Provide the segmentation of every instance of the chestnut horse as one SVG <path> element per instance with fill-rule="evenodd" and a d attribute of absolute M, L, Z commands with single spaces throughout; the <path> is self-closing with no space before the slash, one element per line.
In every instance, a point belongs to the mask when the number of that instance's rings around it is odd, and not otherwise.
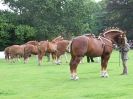
<path fill-rule="evenodd" d="M 52 53 L 52 57 L 55 61 L 57 65 L 58 63 L 58 66 L 61 62 L 60 59 L 61 55 L 64 55 L 66 51 L 67 53 L 68 51 L 68 49 L 67 48 L 70 42 L 69 40 L 61 40 L 54 43 L 57 45 L 57 51 L 54 53 Z M 67 62 L 67 57 L 65 54 L 66 62 Z"/>
<path fill-rule="evenodd" d="M 17 58 L 15 59 L 19 59 L 19 58 L 24 56 L 24 49 L 25 45 L 14 45 L 7 47 L 5 50 L 5 58 L 9 60 L 10 58 L 12 62 L 15 62 L 13 59 Z"/>
<path fill-rule="evenodd" d="M 70 47 L 71 49 L 71 56 L 70 65 L 71 79 L 74 80 L 76 80 L 80 78 L 77 75 L 77 67 L 80 61 L 85 55 L 91 57 L 99 57 L 100 55 L 101 59 L 101 77 L 108 77 L 107 68 L 108 61 L 112 52 L 113 48 L 113 44 L 117 44 L 118 46 L 122 44 L 125 44 L 126 41 L 126 37 L 125 33 L 121 30 L 117 28 L 111 28 L 107 30 L 104 33 L 100 34 L 98 38 L 91 36 L 87 36 L 85 35 L 79 36 L 73 39 Z"/>
<path fill-rule="evenodd" d="M 29 42 L 25 43 L 24 52 L 24 63 L 27 63 L 28 59 L 31 55 L 31 54 L 36 55 L 38 54 L 38 41 L 27 41 Z"/>
<path fill-rule="evenodd" d="M 37 65 L 41 65 L 43 56 L 46 56 L 44 55 L 48 52 L 49 53 L 55 53 L 57 50 L 57 45 L 48 41 L 40 41 L 38 45 L 38 58 L 39 64 Z"/>

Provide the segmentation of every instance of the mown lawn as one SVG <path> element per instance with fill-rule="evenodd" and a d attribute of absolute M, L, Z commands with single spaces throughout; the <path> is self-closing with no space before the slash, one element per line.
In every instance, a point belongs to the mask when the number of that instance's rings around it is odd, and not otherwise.
<path fill-rule="evenodd" d="M 132 99 L 133 95 L 133 51 L 129 51 L 129 59 L 128 63 L 129 73 L 127 76 L 123 76 L 119 74 L 122 72 L 122 66 L 123 65 L 119 66 L 119 53 L 115 50 L 112 54 L 111 58 L 108 65 L 109 78 L 101 78 L 100 75 L 100 63 L 92 63 L 88 64 L 86 61 L 86 58 L 84 58 L 85 63 L 81 64 L 79 64 L 78 69 L 78 75 L 80 78 L 79 80 L 75 81 L 69 79 L 70 75 L 69 67 L 69 63 L 66 63 L 63 61 L 62 65 L 57 65 L 53 64 L 50 62 L 46 62 L 46 58 L 43 62 L 42 66 L 38 66 L 37 64 L 37 60 L 34 56 L 32 58 L 28 64 L 23 64 L 23 61 L 15 63 L 9 63 L 4 60 L 0 60 L 0 99 Z"/>

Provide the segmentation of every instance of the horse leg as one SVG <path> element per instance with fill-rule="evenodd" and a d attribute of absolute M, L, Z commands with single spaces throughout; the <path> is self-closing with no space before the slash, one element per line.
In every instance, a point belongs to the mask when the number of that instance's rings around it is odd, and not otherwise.
<path fill-rule="evenodd" d="M 107 67 L 108 61 L 110 57 L 110 55 L 105 55 L 107 56 L 102 56 L 101 59 L 101 77 L 108 77 L 109 76 L 107 71 Z"/>
<path fill-rule="evenodd" d="M 28 63 L 29 58 L 31 55 L 31 53 L 24 53 L 24 64 Z"/>
<path fill-rule="evenodd" d="M 47 62 L 50 62 L 50 54 L 48 52 L 46 56 L 47 56 Z"/>
<path fill-rule="evenodd" d="M 68 63 L 68 59 L 66 51 L 65 53 L 64 56 L 65 54 L 66 63 Z"/>
<path fill-rule="evenodd" d="M 52 63 L 56 63 L 57 59 L 57 54 L 55 53 L 51 53 L 52 57 Z"/>
<path fill-rule="evenodd" d="M 77 66 L 79 63 L 82 57 L 72 57 L 70 62 L 70 66 L 71 78 L 73 80 L 78 80 L 79 78 L 77 75 Z"/>
<path fill-rule="evenodd" d="M 58 65 L 62 64 L 61 63 L 61 58 L 60 60 L 61 56 L 57 56 L 56 63 Z"/>
<path fill-rule="evenodd" d="M 38 65 L 40 66 L 42 62 L 42 59 L 45 54 L 45 52 L 41 53 L 39 53 L 38 56 Z"/>

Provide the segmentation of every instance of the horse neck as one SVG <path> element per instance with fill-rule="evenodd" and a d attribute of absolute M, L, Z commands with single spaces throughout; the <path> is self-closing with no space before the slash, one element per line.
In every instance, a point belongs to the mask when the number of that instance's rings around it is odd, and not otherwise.
<path fill-rule="evenodd" d="M 36 41 L 30 41 L 26 43 L 31 44 L 33 45 L 36 46 L 38 45 L 38 42 Z"/>
<path fill-rule="evenodd" d="M 116 40 L 115 38 L 121 34 L 117 32 L 118 33 L 110 33 L 112 32 L 105 34 L 104 36 L 105 38 L 110 40 L 110 42 L 111 40 L 113 44 L 114 42 L 115 44 Z"/>
<path fill-rule="evenodd" d="M 51 42 L 48 42 L 47 45 L 47 51 L 49 52 L 55 49 L 54 46 L 55 48 L 55 43 Z"/>

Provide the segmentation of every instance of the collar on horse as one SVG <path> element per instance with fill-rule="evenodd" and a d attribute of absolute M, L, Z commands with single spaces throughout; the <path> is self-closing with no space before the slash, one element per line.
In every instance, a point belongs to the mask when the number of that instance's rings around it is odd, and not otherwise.
<path fill-rule="evenodd" d="M 112 47 L 113 49 L 112 41 L 104 37 L 100 36 L 99 35 L 98 39 L 101 40 L 102 44 L 103 42 L 103 47 L 106 46 Z M 105 42 L 106 41 L 111 43 L 111 46 L 110 44 L 106 44 Z M 104 41 L 104 40 L 105 40 L 105 41 Z"/>

